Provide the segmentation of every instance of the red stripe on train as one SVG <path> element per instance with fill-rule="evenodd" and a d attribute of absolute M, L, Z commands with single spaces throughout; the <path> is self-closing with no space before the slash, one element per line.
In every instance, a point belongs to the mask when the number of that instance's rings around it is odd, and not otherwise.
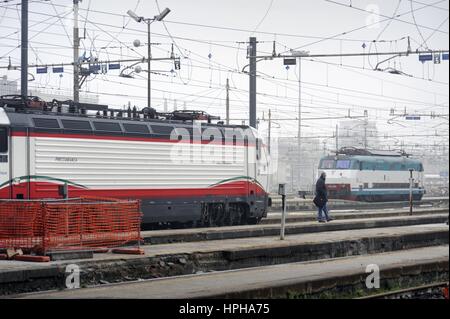
<path fill-rule="evenodd" d="M 224 184 L 208 188 L 188 189 L 86 189 L 74 186 L 69 186 L 69 198 L 78 197 L 84 195 L 98 196 L 103 197 L 126 198 L 151 199 L 168 198 L 185 198 L 211 196 L 247 196 L 252 192 L 258 196 L 265 196 L 267 193 L 259 185 L 245 181 L 237 181 Z M 0 198 L 4 199 L 17 198 L 17 194 L 22 194 L 26 200 L 28 197 L 28 190 L 30 190 L 30 199 L 55 198 L 61 198 L 58 192 L 58 188 L 59 184 L 47 182 L 25 182 L 11 187 L 7 186 L 0 190 Z"/>

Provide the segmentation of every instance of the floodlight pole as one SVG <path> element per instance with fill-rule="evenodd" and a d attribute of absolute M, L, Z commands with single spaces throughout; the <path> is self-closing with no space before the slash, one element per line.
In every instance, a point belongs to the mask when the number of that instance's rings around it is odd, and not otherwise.
<path fill-rule="evenodd" d="M 23 99 L 26 99 L 28 95 L 28 0 L 22 0 L 21 5 L 21 16 L 22 20 L 21 23 L 21 95 Z"/>
<path fill-rule="evenodd" d="M 250 37 L 249 46 L 250 65 L 249 80 L 249 125 L 256 129 L 257 127 L 257 100 L 256 102 L 257 96 L 257 89 L 256 85 L 257 85 L 256 77 L 257 73 L 256 68 L 256 64 L 257 62 L 255 57 L 257 54 L 257 41 L 256 37 Z"/>
<path fill-rule="evenodd" d="M 299 93 L 298 100 L 298 150 L 299 154 L 298 161 L 298 182 L 297 186 L 299 191 L 301 187 L 301 174 L 300 163 L 302 163 L 301 143 L 302 133 L 301 129 L 302 121 L 302 104 L 301 100 L 302 96 L 302 88 L 301 83 L 302 85 L 301 77 L 302 73 L 301 64 L 301 58 L 299 55 L 298 60 L 298 95 Z"/>
<path fill-rule="evenodd" d="M 73 36 L 73 58 L 74 62 L 73 67 L 74 67 L 73 78 L 73 101 L 77 103 L 79 102 L 80 92 L 80 81 L 79 48 L 80 44 L 79 31 L 78 21 L 79 13 L 79 0 L 73 0 L 74 19 Z"/>
<path fill-rule="evenodd" d="M 139 16 L 131 10 L 128 10 L 127 14 L 132 18 L 138 23 L 143 22 L 147 23 L 148 53 L 148 58 L 147 62 L 148 66 L 148 78 L 147 85 L 148 89 L 147 100 L 147 106 L 151 108 L 151 61 L 152 57 L 151 52 L 151 23 L 155 21 L 161 21 L 170 13 L 170 9 L 166 8 L 165 10 L 158 15 L 152 18 L 146 18 Z"/>
<path fill-rule="evenodd" d="M 146 21 L 148 28 L 148 81 L 147 85 L 148 87 L 147 106 L 150 107 L 151 107 L 151 24 L 152 20 L 148 19 Z"/>

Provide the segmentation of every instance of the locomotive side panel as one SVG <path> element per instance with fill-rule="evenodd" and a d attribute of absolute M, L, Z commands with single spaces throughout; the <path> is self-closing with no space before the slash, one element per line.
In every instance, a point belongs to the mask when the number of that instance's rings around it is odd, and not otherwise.
<path fill-rule="evenodd" d="M 137 196 L 142 197 L 146 195 L 145 190 L 149 190 L 148 195 L 153 196 L 153 190 L 175 190 L 179 191 L 203 188 L 237 176 L 245 176 L 246 173 L 242 148 L 236 148 L 236 157 L 240 162 L 223 164 L 221 146 L 213 145 L 195 145 L 191 144 L 177 145 L 169 143 L 125 141 L 40 137 L 33 138 L 35 149 L 35 175 L 46 176 L 80 185 L 79 192 L 84 189 L 99 190 L 105 189 L 110 191 L 109 196 L 124 196 L 124 191 L 137 190 Z M 196 159 L 185 158 L 181 157 L 175 158 L 175 148 L 184 154 L 192 153 Z M 199 160 L 206 151 L 209 157 L 208 161 Z M 36 195 L 45 190 L 41 188 Z"/>
<path fill-rule="evenodd" d="M 26 199 L 30 198 L 30 189 L 29 185 L 26 181 L 29 174 L 30 167 L 30 163 L 29 140 L 27 137 L 20 137 L 16 138 L 11 138 L 11 150 L 10 150 L 12 165 L 11 164 L 12 188 L 12 199 Z"/>
<path fill-rule="evenodd" d="M 409 171 L 361 171 L 357 170 L 339 171 L 327 170 L 327 182 L 333 196 L 337 191 L 345 189 L 347 194 L 340 193 L 344 196 L 347 195 L 345 199 L 355 199 L 359 196 L 367 197 L 382 196 L 386 197 L 387 193 L 394 196 L 400 197 L 409 195 Z M 423 172 L 415 172 L 413 174 L 414 181 L 413 186 L 413 193 L 416 197 L 423 194 Z"/>
<path fill-rule="evenodd" d="M 57 197 L 57 184 L 68 183 L 71 197 L 76 197 L 85 194 L 122 198 L 139 198 L 143 200 L 142 204 L 146 222 L 154 222 L 185 221 L 199 218 L 201 202 L 220 201 L 228 197 L 232 201 L 246 201 L 248 186 L 246 166 L 245 148 L 241 146 L 228 146 L 203 144 L 142 142 L 40 137 L 32 138 L 34 145 L 35 165 L 33 174 L 36 178 L 32 194 L 33 198 Z"/>

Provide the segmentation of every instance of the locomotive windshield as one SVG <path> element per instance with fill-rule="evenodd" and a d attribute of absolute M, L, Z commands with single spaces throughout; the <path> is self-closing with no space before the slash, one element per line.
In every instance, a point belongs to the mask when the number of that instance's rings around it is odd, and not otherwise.
<path fill-rule="evenodd" d="M 335 161 L 333 160 L 322 160 L 320 166 L 321 169 L 334 169 L 335 167 Z"/>
<path fill-rule="evenodd" d="M 351 161 L 349 160 L 337 160 L 336 163 L 336 169 L 349 169 L 350 167 Z"/>
<path fill-rule="evenodd" d="M 8 139 L 7 128 L 1 127 L 0 128 L 0 153 L 6 153 L 8 150 Z"/>
<path fill-rule="evenodd" d="M 343 160 L 323 159 L 320 164 L 320 169 L 348 169 L 352 168 L 352 162 L 355 163 L 357 162 L 355 161 L 349 160 L 347 159 Z"/>

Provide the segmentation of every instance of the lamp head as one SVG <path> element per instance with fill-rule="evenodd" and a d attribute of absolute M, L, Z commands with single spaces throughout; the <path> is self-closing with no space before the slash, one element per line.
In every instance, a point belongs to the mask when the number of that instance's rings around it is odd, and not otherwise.
<path fill-rule="evenodd" d="M 155 20 L 157 21 L 161 21 L 172 11 L 168 8 L 165 8 L 159 15 L 155 16 Z"/>
<path fill-rule="evenodd" d="M 127 13 L 129 16 L 137 22 L 138 22 L 138 23 L 143 21 L 143 17 L 138 16 L 136 13 L 131 10 L 128 10 Z"/>

